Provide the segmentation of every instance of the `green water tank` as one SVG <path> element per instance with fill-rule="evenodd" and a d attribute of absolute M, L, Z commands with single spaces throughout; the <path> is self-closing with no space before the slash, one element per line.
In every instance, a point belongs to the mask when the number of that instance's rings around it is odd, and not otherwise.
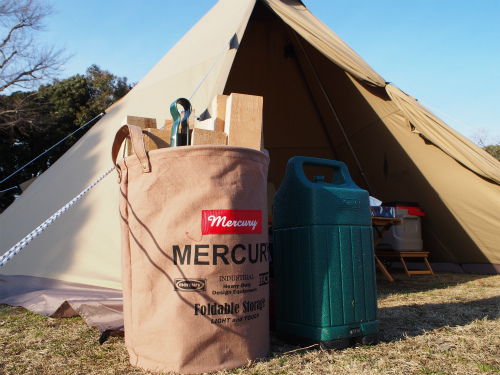
<path fill-rule="evenodd" d="M 358 342 L 365 344 L 378 342 L 377 304 L 373 240 L 368 192 L 359 188 L 352 180 L 344 163 L 331 160 L 297 156 L 289 160 L 284 179 L 273 200 L 273 256 L 276 311 L 276 329 L 278 334 L 289 342 L 306 345 L 316 343 L 325 348 L 343 348 Z M 322 176 L 315 176 L 312 181 L 306 177 L 304 166 L 320 167 L 334 174 L 330 182 Z"/>

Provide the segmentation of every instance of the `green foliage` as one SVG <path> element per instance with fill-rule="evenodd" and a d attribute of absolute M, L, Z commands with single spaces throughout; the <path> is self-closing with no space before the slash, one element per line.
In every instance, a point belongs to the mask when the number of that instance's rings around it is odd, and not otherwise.
<path fill-rule="evenodd" d="M 498 144 L 496 145 L 489 145 L 482 148 L 498 160 L 500 161 L 500 145 Z"/>
<path fill-rule="evenodd" d="M 63 80 L 54 80 L 52 84 L 41 86 L 36 92 L 16 92 L 8 96 L 0 95 L 0 181 L 4 179 L 101 113 L 107 108 L 126 94 L 133 87 L 127 83 L 127 78 L 116 77 L 108 71 L 102 70 L 97 65 L 92 65 L 87 71 L 85 75 L 76 75 Z M 0 185 L 0 191 L 17 185 L 39 175 L 49 167 L 91 128 L 91 124 L 78 132 Z M 0 198 L 0 212 L 8 206 L 14 199 L 14 195 L 20 193 L 19 188 L 3 194 Z"/>

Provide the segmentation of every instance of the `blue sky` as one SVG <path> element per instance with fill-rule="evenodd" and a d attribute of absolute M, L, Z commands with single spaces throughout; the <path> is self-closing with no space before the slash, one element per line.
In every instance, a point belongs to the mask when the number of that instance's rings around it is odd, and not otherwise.
<path fill-rule="evenodd" d="M 409 1 L 387 0 L 303 0 L 310 11 L 337 34 L 385 79 L 432 108 L 435 113 L 456 130 L 472 140 L 478 132 L 486 132 L 487 143 L 500 142 L 500 0 L 419 0 Z M 62 78 L 84 72 L 90 65 L 96 64 L 118 76 L 127 77 L 130 82 L 138 82 L 164 55 L 217 1 L 210 0 L 46 0 L 53 4 L 56 14 L 47 19 L 47 28 L 43 35 L 44 40 L 66 48 L 73 56 L 66 65 Z"/>

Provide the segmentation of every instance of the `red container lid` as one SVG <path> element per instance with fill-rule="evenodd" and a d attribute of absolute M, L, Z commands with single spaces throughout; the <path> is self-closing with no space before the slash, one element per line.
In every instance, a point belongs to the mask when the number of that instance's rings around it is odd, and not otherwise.
<path fill-rule="evenodd" d="M 383 201 L 382 206 L 387 206 L 394 207 L 394 209 L 407 209 L 409 215 L 419 216 L 420 217 L 424 217 L 425 213 L 421 211 L 421 209 L 418 203 L 414 202 L 409 202 L 395 201 L 393 202 L 384 202 Z"/>

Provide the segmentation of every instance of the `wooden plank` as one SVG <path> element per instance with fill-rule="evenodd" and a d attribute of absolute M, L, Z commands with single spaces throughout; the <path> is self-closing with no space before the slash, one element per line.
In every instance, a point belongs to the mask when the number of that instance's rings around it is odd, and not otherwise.
<path fill-rule="evenodd" d="M 372 224 L 379 226 L 382 226 L 387 224 L 398 225 L 402 225 L 402 220 L 398 218 L 382 217 L 373 217 L 372 215 L 371 220 L 372 218 Z"/>
<path fill-rule="evenodd" d="M 196 117 L 195 114 L 195 109 L 193 108 L 191 112 L 189 118 L 188 116 L 188 121 L 189 129 L 192 130 L 195 128 Z"/>
<path fill-rule="evenodd" d="M 196 120 L 195 112 L 194 108 L 191 112 L 190 116 L 188 118 L 188 123 L 189 127 L 191 130 L 194 129 Z M 164 125 L 164 129 L 168 129 L 171 130 L 172 126 L 173 126 L 174 120 L 172 119 L 166 119 Z M 183 118 L 184 114 L 184 112 L 183 111 L 180 115 L 181 119 Z M 179 131 L 180 133 L 181 126 L 180 124 L 179 127 Z"/>
<path fill-rule="evenodd" d="M 433 275 L 433 272 L 429 270 L 408 270 L 407 273 L 409 275 L 429 275 L 429 274 Z"/>
<path fill-rule="evenodd" d="M 217 95 L 212 102 L 212 113 L 211 113 L 214 124 L 214 130 L 224 132 L 225 128 L 226 104 L 229 97 L 228 95 Z"/>
<path fill-rule="evenodd" d="M 232 93 L 227 100 L 226 104 L 225 131 L 228 136 L 228 145 L 245 147 L 258 150 L 262 150 L 262 129 L 263 99 L 261 96 L 245 95 L 236 93 Z"/>
<path fill-rule="evenodd" d="M 174 121 L 171 119 L 166 119 L 164 125 L 164 129 L 172 130 L 170 129 L 172 128 Z"/>
<path fill-rule="evenodd" d="M 374 247 L 376 247 L 379 243 L 383 237 L 389 230 L 393 225 L 401 225 L 402 223 L 401 219 L 397 218 L 377 217 L 372 217 L 372 225 L 378 235 L 374 239 Z M 382 226 L 382 229 L 378 228 Z"/>
<path fill-rule="evenodd" d="M 127 116 L 125 120 L 127 124 L 141 127 L 142 129 L 149 128 L 157 128 L 157 124 L 156 119 L 152 118 L 139 117 L 133 116 Z"/>
<path fill-rule="evenodd" d="M 195 128 L 203 129 L 208 130 L 214 131 L 216 130 L 214 124 L 214 119 L 210 118 L 209 119 L 201 121 L 198 122 L 195 126 Z M 223 130 L 222 131 L 223 133 Z"/>
<path fill-rule="evenodd" d="M 146 151 L 157 150 L 155 149 L 165 148 L 170 146 L 170 142 L 171 130 L 169 129 L 164 129 L 148 128 L 143 130 L 144 146 L 145 144 Z"/>
<path fill-rule="evenodd" d="M 190 115 L 188 118 L 188 123 L 190 131 L 190 137 L 192 136 L 192 132 L 195 127 L 196 122 L 197 122 L 194 109 L 193 108 Z M 174 119 L 166 119 L 164 123 L 164 129 L 169 131 L 171 135 L 171 130 L 174 123 Z M 182 126 L 180 123 L 179 126 L 178 133 L 181 134 L 182 132 Z M 184 113 L 183 111 L 180 115 L 181 119 L 183 118 Z M 170 145 L 170 140 L 169 143 Z"/>
<path fill-rule="evenodd" d="M 152 118 L 139 117 L 135 116 L 126 116 L 122 122 L 122 125 L 128 124 L 138 126 L 142 129 L 149 128 L 157 128 L 157 124 L 156 119 Z M 129 156 L 133 154 L 133 152 L 131 142 L 129 138 L 127 138 L 126 141 L 126 155 Z"/>
<path fill-rule="evenodd" d="M 196 128 L 192 131 L 192 145 L 227 145 L 227 135 L 225 132 L 221 132 Z"/>

